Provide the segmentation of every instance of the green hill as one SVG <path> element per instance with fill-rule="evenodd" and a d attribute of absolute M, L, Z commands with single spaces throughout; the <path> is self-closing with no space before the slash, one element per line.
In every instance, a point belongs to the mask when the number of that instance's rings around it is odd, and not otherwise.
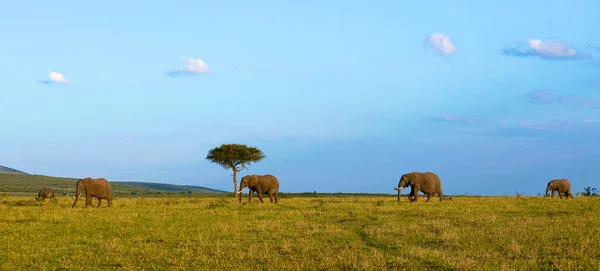
<path fill-rule="evenodd" d="M 4 173 L 21 174 L 28 174 L 26 173 L 12 168 L 1 166 L 0 166 L 0 173 Z"/>
<path fill-rule="evenodd" d="M 75 186 L 78 179 L 74 178 L 53 177 L 40 175 L 5 173 L 0 173 L 0 192 L 29 194 L 30 193 L 37 193 L 41 187 L 49 187 L 54 189 L 58 196 L 62 196 L 62 192 L 67 192 L 72 196 L 75 192 Z M 217 194 L 226 192 L 199 186 L 178 185 L 157 183 L 137 182 L 117 182 L 109 180 L 111 184 L 113 195 L 117 196 L 122 195 L 135 195 L 144 196 L 148 195 L 183 194 Z"/>

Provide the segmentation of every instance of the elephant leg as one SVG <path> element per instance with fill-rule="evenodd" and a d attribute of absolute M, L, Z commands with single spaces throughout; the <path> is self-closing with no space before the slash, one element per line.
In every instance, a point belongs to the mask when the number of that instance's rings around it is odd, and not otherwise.
<path fill-rule="evenodd" d="M 251 202 L 253 194 L 254 194 L 254 191 L 251 189 L 249 189 L 249 202 Z"/>
<path fill-rule="evenodd" d="M 98 202 L 97 207 L 99 208 L 101 206 L 101 202 L 102 198 L 98 198 Z"/>
<path fill-rule="evenodd" d="M 278 204 L 279 199 L 278 194 L 278 192 L 277 192 L 274 194 L 275 198 L 275 204 Z"/>
<path fill-rule="evenodd" d="M 572 200 L 573 197 L 569 189 L 567 192 L 567 194 Z"/>
<path fill-rule="evenodd" d="M 563 191 L 558 190 L 559 199 L 560 199 L 564 198 L 562 197 Z"/>
<path fill-rule="evenodd" d="M 431 197 L 431 193 L 427 193 L 427 197 L 426 202 L 429 202 Z"/>
<path fill-rule="evenodd" d="M 438 197 L 439 195 L 440 202 L 442 202 L 443 194 L 441 192 L 437 192 Z"/>
<path fill-rule="evenodd" d="M 552 199 L 554 197 L 555 191 L 556 190 L 552 190 L 551 197 Z"/>
<path fill-rule="evenodd" d="M 418 199 L 418 192 L 420 188 L 421 187 L 414 186 L 413 188 L 412 186 L 411 192 L 414 198 L 413 202 L 416 202 Z"/>
<path fill-rule="evenodd" d="M 272 192 L 268 192 L 270 193 L 268 194 L 270 199 L 270 203 L 274 203 L 273 193 Z"/>
<path fill-rule="evenodd" d="M 409 200 L 410 202 L 414 202 L 415 200 L 415 193 L 416 192 L 412 191 L 411 192 L 409 195 Z"/>
<path fill-rule="evenodd" d="M 112 197 L 107 197 L 108 207 L 112 207 Z"/>
<path fill-rule="evenodd" d="M 86 203 L 84 208 L 86 208 L 91 205 L 91 198 L 92 198 L 91 194 L 86 193 Z"/>
<path fill-rule="evenodd" d="M 257 194 L 262 204 L 263 202 L 264 204 L 264 201 L 262 195 L 262 191 L 261 189 L 257 189 Z"/>

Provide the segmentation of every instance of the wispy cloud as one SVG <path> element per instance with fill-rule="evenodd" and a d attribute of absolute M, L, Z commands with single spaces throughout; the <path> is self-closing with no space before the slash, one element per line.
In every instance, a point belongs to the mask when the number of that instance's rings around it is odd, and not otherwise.
<path fill-rule="evenodd" d="M 438 56 L 448 56 L 456 53 L 457 51 L 456 47 L 452 43 L 449 38 L 449 37 L 443 34 L 439 33 L 433 33 L 426 38 L 426 41 L 429 47 L 430 47 L 435 51 Z"/>
<path fill-rule="evenodd" d="M 445 116 L 433 117 L 432 119 L 433 121 L 440 122 L 454 123 L 469 124 L 480 124 L 484 122 L 482 120 L 471 116 L 455 115 L 443 115 Z"/>
<path fill-rule="evenodd" d="M 542 105 L 555 104 L 580 107 L 600 108 L 600 100 L 589 98 L 584 98 L 575 96 L 565 95 L 554 95 L 551 90 L 539 90 L 528 93 L 527 96 L 529 99 L 530 103 L 535 104 Z"/>
<path fill-rule="evenodd" d="M 600 121 L 596 120 L 587 119 L 587 120 L 574 121 L 570 120 L 559 120 L 540 122 L 523 122 L 515 125 L 515 127 L 524 129 L 537 130 L 549 130 L 568 129 L 577 127 L 581 127 L 585 125 L 591 125 L 600 123 Z"/>
<path fill-rule="evenodd" d="M 600 47 L 597 45 L 593 43 L 588 42 L 587 44 L 590 49 L 594 51 L 599 51 L 600 53 Z"/>
<path fill-rule="evenodd" d="M 199 58 L 193 59 L 195 58 L 183 58 L 183 60 L 187 63 L 187 67 L 184 69 L 178 69 L 174 71 L 170 71 L 166 73 L 168 76 L 175 77 L 179 77 L 189 75 L 198 75 L 208 73 L 212 71 L 208 68 L 208 67 L 204 61 Z"/>
<path fill-rule="evenodd" d="M 549 41 L 545 42 L 539 39 L 529 39 L 525 45 L 526 46 L 512 47 L 507 47 L 500 51 L 501 53 L 507 56 L 522 57 L 537 57 L 548 60 L 579 60 L 592 58 L 589 53 L 578 51 L 565 43 L 557 41 Z"/>
<path fill-rule="evenodd" d="M 551 93 L 551 90 L 537 90 L 539 91 L 534 91 L 527 94 L 527 98 L 528 97 L 530 102 L 534 104 L 550 104 L 555 102 L 556 101 L 556 97 Z"/>
<path fill-rule="evenodd" d="M 69 84 L 69 80 L 62 74 L 57 72 L 49 71 L 48 73 L 49 79 L 43 80 L 39 80 L 36 82 L 43 84 L 49 85 L 54 84 L 60 84 L 67 85 Z"/>
<path fill-rule="evenodd" d="M 583 120 L 556 120 L 536 122 L 523 122 L 516 124 L 509 124 L 499 125 L 498 128 L 503 129 L 523 130 L 536 131 L 557 131 L 569 131 L 587 129 L 593 128 L 594 129 L 600 128 L 600 120 L 596 119 L 585 119 Z"/>
<path fill-rule="evenodd" d="M 501 124 L 497 125 L 490 135 L 508 137 L 518 137 L 535 138 L 559 142 L 570 142 L 583 140 L 588 141 L 592 139 L 596 142 L 596 138 L 600 135 L 600 119 L 585 119 L 581 120 L 557 120 L 533 122 L 524 122 L 509 124 Z"/>

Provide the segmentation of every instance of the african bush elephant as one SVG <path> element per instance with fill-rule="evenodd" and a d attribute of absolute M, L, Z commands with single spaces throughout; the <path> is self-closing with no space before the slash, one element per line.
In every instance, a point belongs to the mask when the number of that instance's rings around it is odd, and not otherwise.
<path fill-rule="evenodd" d="M 398 197 L 397 201 L 400 202 L 401 192 L 402 188 L 404 188 L 410 185 L 412 190 L 408 196 L 410 202 L 416 202 L 418 198 L 418 192 L 420 191 L 427 194 L 427 198 L 426 202 L 429 202 L 431 196 L 437 193 L 441 202 L 443 196 L 440 178 L 435 174 L 431 172 L 413 172 L 402 175 L 399 182 L 398 187 L 394 187 L 395 190 L 398 190 Z"/>
<path fill-rule="evenodd" d="M 239 192 L 239 201 L 241 204 L 242 196 L 242 192 L 245 187 L 249 187 L 249 203 L 252 199 L 252 195 L 256 191 L 260 201 L 264 203 L 262 196 L 262 194 L 268 194 L 271 202 L 277 204 L 279 200 L 278 194 L 279 190 L 279 182 L 277 178 L 272 175 L 268 174 L 266 175 L 247 175 L 242 178 L 240 184 L 238 194 Z"/>
<path fill-rule="evenodd" d="M 38 195 L 39 196 L 35 197 L 36 201 L 41 201 L 39 200 L 45 201 L 46 198 L 56 200 L 54 191 L 50 188 L 41 188 L 39 191 Z"/>
<path fill-rule="evenodd" d="M 556 190 L 556 193 L 557 191 L 560 198 L 561 199 L 562 199 L 562 195 L 560 194 L 565 194 L 566 199 L 570 198 L 574 198 L 573 197 L 570 190 L 571 190 L 571 186 L 570 182 L 566 179 L 555 179 L 548 182 L 545 195 L 547 196 L 549 195 L 549 191 L 553 191 L 551 197 L 553 198 Z"/>
<path fill-rule="evenodd" d="M 83 179 L 78 180 L 76 187 L 76 191 L 75 200 L 72 206 L 73 209 L 76 204 L 78 199 L 81 195 L 82 191 L 85 190 L 86 192 L 86 196 L 85 209 L 90 205 L 91 207 L 92 196 L 98 198 L 98 203 L 97 207 L 100 207 L 101 203 L 101 199 L 106 199 L 108 202 L 108 207 L 111 207 L 112 205 L 111 187 L 109 183 L 106 179 L 102 178 L 92 178 L 88 177 Z"/>

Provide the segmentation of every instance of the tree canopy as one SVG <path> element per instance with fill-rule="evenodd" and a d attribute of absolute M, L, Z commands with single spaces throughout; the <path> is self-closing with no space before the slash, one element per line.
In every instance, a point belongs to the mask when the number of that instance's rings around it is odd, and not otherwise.
<path fill-rule="evenodd" d="M 206 159 L 221 166 L 225 169 L 229 169 L 233 170 L 234 196 L 236 195 L 237 189 L 237 182 L 236 178 L 237 172 L 247 168 L 251 163 L 255 163 L 260 161 L 266 157 L 261 150 L 255 147 L 248 146 L 241 144 L 223 144 L 220 146 L 209 150 Z"/>
<path fill-rule="evenodd" d="M 214 163 L 219 165 L 226 169 L 235 169 L 239 171 L 246 168 L 252 163 L 255 163 L 260 161 L 266 157 L 261 150 L 255 147 L 250 147 L 245 145 L 239 144 L 222 144 L 222 146 L 211 149 L 208 153 L 206 159 Z"/>

